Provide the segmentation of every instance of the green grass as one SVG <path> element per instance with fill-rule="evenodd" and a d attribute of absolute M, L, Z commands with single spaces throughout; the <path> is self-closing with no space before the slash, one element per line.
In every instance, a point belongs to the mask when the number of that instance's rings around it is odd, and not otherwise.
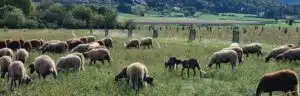
<path fill-rule="evenodd" d="M 113 59 L 112 66 L 108 66 L 108 62 L 103 65 L 99 62 L 94 65 L 88 65 L 89 60 L 86 60 L 86 71 L 74 72 L 69 72 L 59 73 L 59 79 L 55 80 L 50 76 L 45 80 L 38 80 L 36 74 L 30 74 L 34 79 L 32 83 L 28 85 L 23 85 L 17 88 L 13 91 L 8 91 L 3 95 L 22 96 L 68 96 L 72 95 L 79 96 L 127 96 L 136 94 L 130 85 L 126 85 L 125 82 L 116 83 L 113 81 L 116 74 L 125 66 L 135 62 L 139 62 L 143 63 L 148 67 L 149 75 L 154 77 L 155 87 L 147 87 L 142 90 L 139 95 L 142 96 L 221 96 L 250 96 L 255 92 L 258 82 L 264 73 L 275 71 L 282 69 L 293 69 L 300 73 L 299 62 L 290 64 L 288 63 L 278 63 L 273 61 L 269 63 L 264 63 L 264 58 L 253 55 L 248 58 L 245 58 L 243 65 L 238 65 L 238 68 L 236 72 L 232 72 L 229 64 L 222 64 L 221 69 L 217 70 L 214 68 L 210 69 L 206 67 L 211 54 L 225 47 L 229 46 L 230 42 L 230 30 L 225 28 L 218 30 L 214 28 L 214 32 L 210 33 L 203 28 L 197 34 L 202 36 L 202 38 L 198 37 L 196 41 L 191 42 L 187 42 L 187 31 L 175 32 L 175 28 L 170 31 L 161 31 L 160 37 L 154 41 L 160 43 L 160 49 L 156 43 L 153 49 L 136 49 L 128 50 L 123 47 L 123 42 L 127 40 L 126 33 L 119 30 L 113 30 L 110 34 L 113 38 L 113 44 L 114 48 L 110 49 L 111 54 Z M 0 36 L 0 40 L 9 39 L 18 39 L 22 38 L 26 40 L 31 39 L 38 39 L 51 40 L 55 39 L 62 40 L 72 39 L 71 30 L 24 30 L 10 30 L 7 32 L 3 32 L 3 29 L 0 29 Z M 172 72 L 166 71 L 163 64 L 169 56 L 175 56 L 182 59 L 191 58 L 195 58 L 199 61 L 202 68 L 208 73 L 204 75 L 204 78 L 200 78 L 198 70 L 196 77 L 187 78 L 186 72 L 183 77 L 180 76 L 181 66 L 176 70 Z M 261 39 L 263 44 L 263 49 L 266 54 L 272 47 L 277 46 L 281 43 L 270 43 L 271 36 L 262 38 L 262 37 L 255 35 L 257 31 L 249 31 L 247 36 L 246 34 L 242 35 L 244 37 L 249 37 L 249 34 L 253 34 L 254 38 Z M 139 31 L 136 29 L 134 38 L 140 38 L 146 36 L 151 36 L 151 34 L 146 28 Z M 42 55 L 40 51 L 32 51 L 28 59 L 25 64 L 26 67 L 33 62 L 33 61 L 37 56 Z M 89 35 L 87 30 L 73 30 L 78 37 Z M 69 53 L 69 52 L 62 54 L 55 54 L 45 53 L 57 61 L 60 57 Z M 98 39 L 103 38 L 104 30 L 95 30 L 94 34 Z M 0 79 L 0 89 L 6 89 L 8 84 L 6 79 Z M 274 35 L 268 32 L 273 28 L 269 28 L 263 36 Z M 287 39 L 282 39 L 283 43 L 290 43 L 291 41 Z M 250 42 L 243 38 L 245 44 Z M 281 38 L 286 38 L 284 34 Z M 290 37 L 294 39 L 298 37 Z M 249 30 L 254 30 L 250 27 Z"/>

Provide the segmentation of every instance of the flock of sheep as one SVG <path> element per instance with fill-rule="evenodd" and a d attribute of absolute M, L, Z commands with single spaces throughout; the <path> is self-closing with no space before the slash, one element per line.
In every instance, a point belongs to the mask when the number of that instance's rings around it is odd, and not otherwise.
<path fill-rule="evenodd" d="M 108 49 L 113 47 L 113 41 L 111 37 L 104 38 L 100 40 L 96 40 L 95 36 L 87 36 L 63 41 L 57 40 L 53 40 L 45 42 L 42 40 L 35 39 L 26 41 L 22 40 L 10 40 L 0 41 L 0 67 L 1 77 L 5 78 L 7 72 L 8 84 L 10 90 L 15 85 L 24 83 L 28 84 L 32 81 L 26 72 L 24 64 L 29 55 L 29 52 L 33 49 L 39 50 L 43 53 L 47 52 L 54 53 L 62 53 L 69 50 L 73 53 L 60 57 L 57 63 L 48 55 L 41 55 L 35 58 L 35 60 L 28 67 L 31 75 L 35 71 L 39 78 L 46 78 L 47 75 L 52 75 L 56 79 L 59 71 L 72 69 L 85 71 L 85 60 L 86 58 L 90 59 L 89 64 L 96 63 L 96 61 L 100 61 L 104 64 L 105 59 L 111 66 L 112 58 Z M 238 64 L 243 64 L 243 55 L 245 54 L 247 58 L 249 54 L 257 54 L 257 56 L 263 56 L 262 51 L 262 45 L 259 43 L 253 43 L 241 46 L 237 43 L 233 43 L 227 48 L 225 48 L 212 54 L 211 58 L 208 65 L 210 68 L 215 64 L 216 68 L 220 68 L 222 63 L 230 63 L 232 67 L 232 71 L 236 72 Z M 296 73 L 291 70 L 283 70 L 265 74 L 259 83 L 256 94 L 258 96 L 267 91 L 271 96 L 273 91 L 292 92 L 293 95 L 298 95 L 298 78 Z M 147 67 L 143 64 L 138 62 L 135 62 L 123 68 L 115 77 L 115 81 L 119 81 L 123 78 L 126 78 L 127 82 L 132 84 L 134 89 L 138 92 L 143 86 L 144 82 L 148 84 L 153 85 L 154 78 L 149 76 Z M 266 58 L 264 62 L 269 62 L 272 57 L 277 61 L 284 61 L 289 60 L 290 62 L 300 60 L 300 48 L 292 44 L 286 44 L 272 50 Z M 200 73 L 200 77 L 202 77 L 202 73 L 206 73 L 200 67 L 199 62 L 194 57 L 186 60 L 181 60 L 175 57 L 171 57 L 164 63 L 166 68 L 172 70 L 181 63 L 182 67 L 181 75 L 183 75 L 183 71 L 187 68 L 187 74 L 189 78 L 189 70 L 193 69 L 195 77 L 196 73 L 196 69 L 198 69 Z M 147 48 L 153 48 L 153 40 L 151 37 L 147 37 L 140 40 L 136 39 L 132 39 L 124 43 L 124 48 L 138 48 L 142 47 Z"/>

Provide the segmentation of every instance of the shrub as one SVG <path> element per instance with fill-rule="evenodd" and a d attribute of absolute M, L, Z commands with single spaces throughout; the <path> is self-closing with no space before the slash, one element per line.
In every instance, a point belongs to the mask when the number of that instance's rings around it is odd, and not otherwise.
<path fill-rule="evenodd" d="M 9 28 L 19 28 L 23 27 L 24 24 L 26 20 L 24 15 L 22 11 L 22 10 L 15 8 L 17 9 L 13 9 L 10 13 L 9 11 L 4 18 L 5 26 L 7 26 Z"/>

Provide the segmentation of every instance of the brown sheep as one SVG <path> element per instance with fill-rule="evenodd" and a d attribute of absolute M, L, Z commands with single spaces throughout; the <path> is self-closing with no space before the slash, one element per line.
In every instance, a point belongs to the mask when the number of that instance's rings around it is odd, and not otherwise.
<path fill-rule="evenodd" d="M 298 86 L 299 82 L 298 78 L 297 73 L 291 70 L 279 70 L 281 71 L 272 72 L 264 74 L 263 78 L 260 81 L 257 88 L 256 92 L 256 96 L 262 96 L 260 95 L 264 92 L 268 92 L 270 96 L 272 96 L 272 92 L 275 91 L 283 91 L 284 93 L 291 92 L 293 96 L 299 96 L 299 90 Z"/>
<path fill-rule="evenodd" d="M 153 48 L 153 39 L 150 37 L 146 37 L 142 39 L 140 43 L 140 46 L 145 48 L 146 47 L 151 48 L 149 47 Z"/>
<path fill-rule="evenodd" d="M 32 65 L 31 63 L 29 66 L 30 72 L 31 75 L 35 70 L 36 72 L 37 73 L 39 78 L 41 78 L 41 76 L 45 79 L 47 75 L 48 75 L 52 74 L 55 79 L 57 76 L 57 72 L 55 63 L 53 59 L 47 55 L 42 55 L 36 58 L 35 59 Z"/>
<path fill-rule="evenodd" d="M 235 51 L 231 50 L 220 50 L 222 51 L 215 52 L 212 56 L 208 65 L 208 67 L 210 67 L 211 68 L 213 64 L 216 64 L 216 68 L 218 68 L 219 67 L 220 69 L 220 63 L 226 63 L 230 62 L 232 67 L 232 70 L 235 71 L 236 69 L 236 67 L 238 63 L 238 55 Z"/>
<path fill-rule="evenodd" d="M 28 41 L 24 42 L 24 44 L 22 45 L 22 49 L 23 48 L 30 52 L 32 48 L 31 42 L 29 41 Z"/>
<path fill-rule="evenodd" d="M 202 77 L 202 72 L 200 68 L 200 65 L 196 59 L 192 58 L 191 59 L 180 61 L 179 65 L 180 64 L 182 64 L 182 67 L 181 76 L 183 76 L 183 73 L 184 69 L 188 68 L 187 69 L 187 73 L 189 78 L 189 69 L 193 69 L 194 73 L 194 77 L 196 73 L 195 68 L 197 68 L 200 73 L 200 77 Z"/>
<path fill-rule="evenodd" d="M 131 39 L 128 43 L 127 45 L 125 41 L 124 43 L 124 47 L 126 47 L 128 49 L 135 47 L 135 48 L 139 48 L 140 46 L 140 41 L 137 39 Z"/>
<path fill-rule="evenodd" d="M 225 48 L 222 50 L 232 50 L 236 51 L 236 52 L 238 55 L 238 59 L 240 64 L 242 64 L 243 60 L 243 49 L 239 47 L 228 47 L 230 48 Z"/>
<path fill-rule="evenodd" d="M 68 49 L 68 44 L 64 41 L 60 41 L 62 42 L 53 43 L 49 43 L 42 51 L 42 53 L 48 52 L 57 53 L 62 53 L 67 51 Z"/>
<path fill-rule="evenodd" d="M 7 43 L 4 41 L 0 41 L 0 50 L 2 48 L 6 48 L 7 47 Z"/>
<path fill-rule="evenodd" d="M 26 74 L 26 70 L 23 63 L 19 61 L 14 61 L 9 65 L 8 70 L 8 75 L 9 87 L 11 90 L 13 85 L 17 86 L 16 81 L 20 82 L 19 83 L 19 85 L 23 83 L 26 83 L 27 84 L 31 82 L 31 81 L 30 77 Z"/>
<path fill-rule="evenodd" d="M 14 57 L 14 55 L 13 51 L 9 48 L 1 48 L 0 51 L 0 57 L 4 56 L 8 56 L 12 58 Z"/>
<path fill-rule="evenodd" d="M 265 60 L 266 64 L 267 63 L 269 62 L 271 58 L 276 58 L 278 55 L 283 53 L 292 48 L 286 46 L 282 46 L 277 48 L 272 49 L 272 50 L 268 55 Z"/>
<path fill-rule="evenodd" d="M 81 53 L 86 52 L 89 50 L 89 44 L 79 44 L 79 45 L 75 47 L 70 51 L 73 52 L 77 52 Z"/>
<path fill-rule="evenodd" d="M 111 63 L 112 59 L 110 55 L 110 53 L 108 49 L 100 48 L 98 49 L 93 49 L 87 52 L 85 52 L 83 53 L 84 57 L 90 58 L 90 62 L 89 64 L 95 63 L 93 64 L 95 64 L 97 60 L 102 62 L 102 64 L 104 64 L 104 60 L 107 60 L 111 67 Z"/>
<path fill-rule="evenodd" d="M 180 60 L 175 57 L 172 56 L 171 58 L 170 56 L 167 62 L 165 62 L 165 68 L 169 68 L 169 72 L 170 71 L 173 69 L 174 69 L 175 66 L 180 63 Z"/>
<path fill-rule="evenodd" d="M 107 48 L 112 48 L 113 47 L 112 43 L 113 41 L 111 37 L 109 37 L 101 39 L 103 40 L 106 47 Z"/>
<path fill-rule="evenodd" d="M 81 57 L 78 56 L 74 54 L 69 54 L 69 55 L 62 57 L 58 60 L 56 67 L 58 72 L 61 70 L 65 69 L 68 70 L 71 68 L 73 68 L 73 70 L 79 70 L 77 71 L 81 70 L 84 71 L 84 67 L 81 60 L 82 60 Z"/>
<path fill-rule="evenodd" d="M 96 42 L 100 43 L 99 44 L 99 45 L 104 46 L 105 46 L 105 44 L 103 40 L 97 40 Z"/>
<path fill-rule="evenodd" d="M 22 48 L 22 44 L 23 45 L 25 41 L 21 39 L 19 41 Z"/>
<path fill-rule="evenodd" d="M 134 62 L 136 63 L 133 63 L 129 65 L 124 68 L 123 68 L 121 72 L 115 76 L 115 81 L 119 81 L 122 78 L 126 78 L 127 80 L 128 85 L 130 80 L 131 82 L 131 83 L 136 92 L 138 92 L 140 88 L 144 87 L 143 86 L 143 82 L 147 82 L 145 83 L 149 84 L 153 86 L 154 85 L 153 82 L 154 79 L 148 75 L 148 71 L 147 67 L 143 64 L 138 62 Z"/>
<path fill-rule="evenodd" d="M 89 49 L 87 50 L 90 50 L 100 48 L 100 47 L 99 43 L 96 42 L 87 43 L 89 44 Z"/>
<path fill-rule="evenodd" d="M 78 40 L 74 39 L 76 40 L 72 40 L 68 42 L 67 43 L 69 47 L 69 51 L 70 50 L 74 48 L 80 44 L 84 44 L 82 41 Z"/>
<path fill-rule="evenodd" d="M 14 59 L 18 61 L 22 61 L 20 62 L 25 63 L 25 60 L 28 58 L 29 54 L 25 49 L 18 49 L 15 54 L 14 56 L 16 57 Z"/>
<path fill-rule="evenodd" d="M 281 54 L 277 55 L 275 59 L 278 61 L 282 60 L 286 61 L 284 60 L 289 60 L 291 63 L 293 59 L 293 61 L 300 60 L 300 48 L 296 48 L 294 49 L 290 49 Z"/>
<path fill-rule="evenodd" d="M 87 43 L 93 42 L 97 39 L 96 38 L 95 36 L 88 36 L 86 37 L 87 39 Z"/>
<path fill-rule="evenodd" d="M 32 48 L 38 49 L 39 48 L 43 45 L 42 42 L 42 41 L 35 39 L 33 39 L 29 41 L 31 44 Z"/>
<path fill-rule="evenodd" d="M 262 52 L 262 47 L 260 43 L 250 43 L 252 44 L 245 45 L 242 47 L 244 55 L 245 53 L 247 58 L 249 54 L 255 54 L 256 52 L 257 56 L 263 55 Z"/>
<path fill-rule="evenodd" d="M 88 43 L 88 39 L 85 37 L 81 37 L 80 40 L 84 43 Z"/>
<path fill-rule="evenodd" d="M 10 41 L 7 45 L 7 47 L 15 51 L 16 50 L 21 48 L 21 45 L 19 41 L 17 40 L 14 40 Z"/>
<path fill-rule="evenodd" d="M 12 58 L 8 56 L 2 56 L 0 59 L 0 66 L 1 78 L 4 78 L 6 73 L 8 72 L 8 68 L 9 66 L 12 62 Z"/>

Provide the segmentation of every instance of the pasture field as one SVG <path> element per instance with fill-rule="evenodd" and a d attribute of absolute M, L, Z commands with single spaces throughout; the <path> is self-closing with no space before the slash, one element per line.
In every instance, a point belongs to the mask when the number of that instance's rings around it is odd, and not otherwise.
<path fill-rule="evenodd" d="M 299 62 L 295 63 L 278 62 L 272 61 L 269 63 L 264 63 L 264 57 L 256 57 L 256 55 L 252 55 L 248 58 L 244 58 L 244 63 L 238 66 L 236 72 L 232 72 L 230 64 L 222 64 L 220 69 L 216 70 L 214 65 L 212 69 L 206 67 L 212 54 L 217 51 L 228 46 L 231 42 L 231 29 L 227 27 L 218 28 L 214 27 L 212 32 L 207 31 L 205 27 L 201 28 L 197 33 L 197 40 L 191 42 L 187 42 L 188 30 L 177 32 L 173 26 L 172 30 L 161 30 L 159 38 L 155 39 L 154 49 L 125 49 L 123 45 L 124 41 L 128 40 L 126 31 L 118 30 L 110 30 L 109 34 L 113 39 L 113 48 L 109 49 L 113 59 L 111 67 L 106 62 L 104 65 L 100 63 L 89 65 L 86 59 L 86 71 L 72 72 L 67 72 L 59 73 L 59 77 L 56 81 L 51 75 L 45 80 L 39 80 L 36 73 L 29 75 L 34 78 L 32 83 L 28 85 L 23 85 L 11 91 L 7 91 L 7 79 L 0 79 L 0 91 L 4 90 L 4 95 L 19 96 L 128 96 L 135 95 L 134 90 L 124 82 L 114 83 L 114 76 L 119 72 L 121 68 L 134 62 L 139 62 L 143 63 L 148 67 L 149 75 L 154 77 L 154 86 L 145 88 L 140 92 L 139 96 L 251 96 L 254 94 L 259 81 L 264 73 L 269 72 L 277 71 L 281 69 L 292 69 L 300 73 Z M 252 25 L 244 35 L 241 31 L 241 43 L 244 44 L 257 41 L 262 42 L 263 46 L 263 50 L 265 55 L 273 48 L 288 43 L 297 43 L 299 38 L 296 31 L 291 31 L 286 34 L 282 33 L 282 29 L 278 31 L 277 27 L 266 27 L 259 36 L 260 30 L 255 30 Z M 29 30 L 9 29 L 7 33 L 0 29 L 0 40 L 11 39 L 22 39 L 26 40 L 31 39 L 55 40 L 65 40 L 73 38 L 72 31 L 74 31 L 77 37 L 90 35 L 88 30 L 78 30 L 58 29 L 59 30 L 46 29 L 42 30 L 38 29 Z M 199 61 L 202 69 L 207 72 L 202 79 L 199 76 L 199 71 L 194 78 L 191 70 L 191 75 L 188 79 L 185 71 L 184 77 L 180 76 L 181 66 L 176 70 L 169 72 L 164 68 L 164 63 L 170 56 L 175 56 L 182 59 L 195 58 Z M 147 36 L 152 36 L 147 27 L 142 26 L 141 30 L 134 30 L 134 38 L 141 38 Z M 26 68 L 37 56 L 42 55 L 41 52 L 35 50 L 29 53 L 31 54 L 25 64 Z M 93 34 L 99 39 L 104 37 L 104 30 L 94 30 Z M 69 53 L 69 52 L 62 54 L 58 54 L 44 53 L 52 57 L 56 62 L 60 57 Z M 279 92 L 274 95 L 282 93 Z M 295 30 L 295 28 L 290 29 Z"/>

